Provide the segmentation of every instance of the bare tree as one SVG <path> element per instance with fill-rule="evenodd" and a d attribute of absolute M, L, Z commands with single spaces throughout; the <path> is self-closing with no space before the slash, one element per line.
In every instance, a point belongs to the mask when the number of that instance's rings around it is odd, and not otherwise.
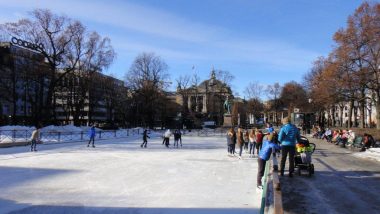
<path fill-rule="evenodd" d="M 275 83 L 272 85 L 268 85 L 266 89 L 267 96 L 273 101 L 273 108 L 275 111 L 275 121 L 277 125 L 278 123 L 278 116 L 279 104 L 279 99 L 282 88 L 279 83 Z"/>
<path fill-rule="evenodd" d="M 143 125 L 153 128 L 156 116 L 158 115 L 157 109 L 161 96 L 163 90 L 170 84 L 167 64 L 158 56 L 153 53 L 143 53 L 136 57 L 125 77 L 126 79 L 127 85 L 135 91 L 134 95 L 136 98 L 137 104 L 136 108 L 140 109 L 138 115 L 141 115 Z"/>

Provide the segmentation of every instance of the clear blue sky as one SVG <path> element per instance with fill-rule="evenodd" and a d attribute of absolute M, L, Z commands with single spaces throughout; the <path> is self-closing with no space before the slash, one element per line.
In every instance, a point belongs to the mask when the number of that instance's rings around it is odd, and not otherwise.
<path fill-rule="evenodd" d="M 28 16 L 28 12 L 36 8 L 47 8 L 58 14 L 65 14 L 70 17 L 81 21 L 91 30 L 95 30 L 103 36 L 109 36 L 117 53 L 117 58 L 109 69 L 104 73 L 111 74 L 122 79 L 136 56 L 143 52 L 154 52 L 163 58 L 169 66 L 169 71 L 173 84 L 178 76 L 193 73 L 192 66 L 196 67 L 195 71 L 204 79 L 208 78 L 211 68 L 227 70 L 235 76 L 233 83 L 233 90 L 243 96 L 244 88 L 251 82 L 258 82 L 265 85 L 277 82 L 281 84 L 292 80 L 301 81 L 303 76 L 311 67 L 313 61 L 319 56 L 326 56 L 331 50 L 333 43 L 332 36 L 340 27 L 345 27 L 347 18 L 364 1 L 354 0 L 220 0 L 105 0 L 63 0 L 59 1 L 53 0 L 0 0 L 0 23 L 17 20 Z M 176 88 L 174 83 L 172 89 Z"/>

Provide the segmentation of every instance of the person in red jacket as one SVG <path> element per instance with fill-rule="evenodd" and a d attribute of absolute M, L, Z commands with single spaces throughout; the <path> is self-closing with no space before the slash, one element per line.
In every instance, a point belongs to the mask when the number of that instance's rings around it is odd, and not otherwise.
<path fill-rule="evenodd" d="M 262 147 L 263 139 L 264 136 L 261 130 L 256 129 L 256 145 L 257 153 L 258 155 Z"/>

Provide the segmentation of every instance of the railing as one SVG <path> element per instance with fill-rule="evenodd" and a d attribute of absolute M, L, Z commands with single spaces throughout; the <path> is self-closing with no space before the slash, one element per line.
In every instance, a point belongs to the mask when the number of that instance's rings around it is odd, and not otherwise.
<path fill-rule="evenodd" d="M 40 131 L 40 137 L 41 141 L 45 143 L 52 143 L 85 141 L 89 140 L 88 132 L 84 131 L 76 131 L 78 132 L 72 131 Z M 31 133 L 32 135 L 32 130 L 0 130 L 0 144 L 5 143 L 25 143 L 30 141 Z M 106 130 L 96 131 L 95 139 L 98 140 L 108 139 L 115 138 L 123 138 L 131 136 L 140 134 L 140 129 L 127 129 L 125 130 Z"/>
<path fill-rule="evenodd" d="M 266 213 L 282 214 L 285 212 L 283 211 L 282 196 L 281 187 L 278 175 L 278 163 L 277 158 L 275 153 L 274 151 L 270 160 L 266 162 L 265 171 L 263 179 L 263 189 L 260 212 L 261 214 Z"/>

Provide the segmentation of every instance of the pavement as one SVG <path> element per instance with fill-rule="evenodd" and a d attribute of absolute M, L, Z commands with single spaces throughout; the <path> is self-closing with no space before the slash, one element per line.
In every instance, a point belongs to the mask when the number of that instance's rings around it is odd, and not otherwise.
<path fill-rule="evenodd" d="M 258 213 L 260 208 L 261 196 L 255 192 L 257 167 L 257 161 L 245 155 L 242 160 L 227 156 L 225 137 L 193 137 L 183 136 L 184 147 L 177 149 L 163 147 L 161 138 L 155 138 L 149 139 L 148 148 L 140 148 L 141 139 L 117 139 L 96 142 L 96 148 L 87 148 L 84 143 L 72 143 L 53 145 L 37 145 L 38 152 L 29 152 L 27 147 L 4 148 L 0 150 L 0 213 L 133 213 L 137 214 L 164 213 L 198 213 L 210 213 L 235 214 Z"/>
<path fill-rule="evenodd" d="M 285 213 L 289 214 L 298 213 L 307 214 L 316 213 L 343 214 L 380 213 L 380 166 L 378 161 L 374 160 L 361 158 L 356 156 L 357 152 L 350 151 L 349 149 L 341 148 L 335 145 L 321 140 L 308 138 L 312 143 L 316 143 L 317 148 L 313 156 L 313 163 L 315 166 L 315 173 L 312 177 L 308 177 L 306 172 L 300 176 L 296 175 L 292 178 L 285 176 L 280 178 L 282 188 L 284 208 Z"/>

